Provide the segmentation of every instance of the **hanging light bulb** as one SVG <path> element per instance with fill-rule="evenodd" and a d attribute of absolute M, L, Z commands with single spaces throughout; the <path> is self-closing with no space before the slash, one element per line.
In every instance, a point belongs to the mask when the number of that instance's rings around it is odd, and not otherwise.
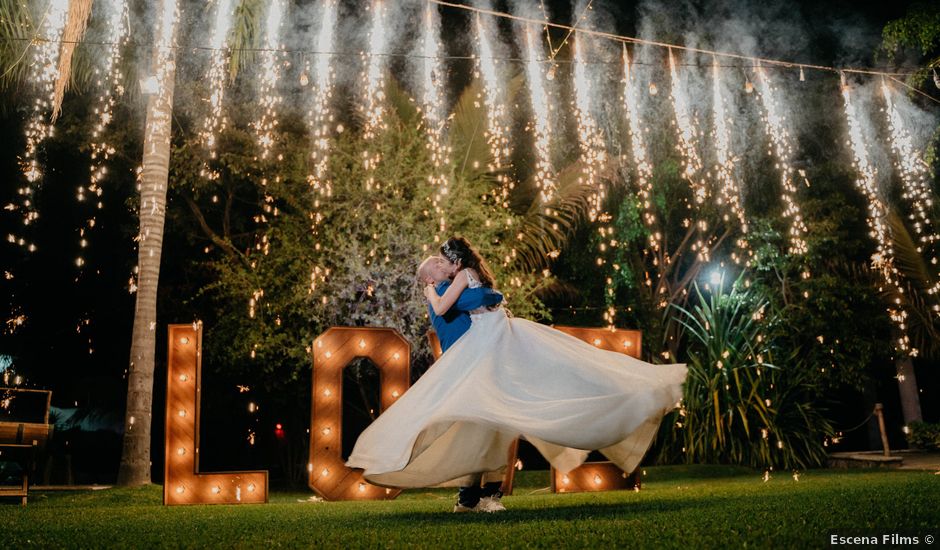
<path fill-rule="evenodd" d="M 799 78 L 800 82 L 804 82 L 805 80 L 804 69 L 801 65 L 800 67 Z"/>
<path fill-rule="evenodd" d="M 658 94 L 658 89 L 655 83 L 654 82 L 650 82 L 649 87 L 649 94 L 654 96 Z"/>

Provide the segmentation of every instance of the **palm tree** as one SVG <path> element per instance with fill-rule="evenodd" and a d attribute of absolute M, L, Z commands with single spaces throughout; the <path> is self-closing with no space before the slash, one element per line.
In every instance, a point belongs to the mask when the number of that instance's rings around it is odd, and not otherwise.
<path fill-rule="evenodd" d="M 908 316 L 906 322 L 906 333 L 910 340 L 911 347 L 918 350 L 918 354 L 926 358 L 935 359 L 940 355 L 940 325 L 935 308 L 936 298 L 930 296 L 927 291 L 936 283 L 935 278 L 903 220 L 893 208 L 889 213 L 887 222 L 890 230 L 891 246 L 895 256 L 895 265 L 902 277 L 905 292 L 901 293 L 889 292 L 887 286 L 881 297 L 890 304 L 899 298 Z M 895 364 L 903 414 L 905 424 L 922 420 L 918 388 L 913 365 L 913 356 L 906 354 L 897 354 Z"/>
<path fill-rule="evenodd" d="M 175 38 L 177 33 L 178 9 L 177 0 L 163 0 L 161 4 L 162 22 L 154 45 L 153 65 L 157 87 L 148 99 L 140 187 L 140 221 L 137 293 L 128 376 L 128 389 L 124 439 L 118 481 L 119 485 L 135 485 L 148 484 L 151 480 L 150 463 L 151 421 L 156 335 L 156 305 L 166 208 L 176 62 Z"/>

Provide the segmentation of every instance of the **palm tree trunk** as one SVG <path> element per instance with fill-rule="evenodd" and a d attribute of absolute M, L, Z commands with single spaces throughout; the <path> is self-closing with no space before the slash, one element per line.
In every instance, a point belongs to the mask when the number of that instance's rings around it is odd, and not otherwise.
<path fill-rule="evenodd" d="M 138 485 L 151 483 L 151 420 L 157 320 L 156 315 L 156 304 L 162 249 L 170 150 L 172 110 L 175 74 L 175 49 L 158 41 L 154 54 L 154 71 L 157 75 L 158 89 L 148 100 L 140 189 L 140 221 L 137 296 L 129 367 L 127 403 L 122 455 L 118 478 L 118 485 Z M 175 41 L 175 15 L 170 22 L 166 16 L 163 24 L 173 24 L 172 32 L 166 34 L 170 43 Z M 175 10 L 177 0 L 163 0 Z"/>
<path fill-rule="evenodd" d="M 898 357 L 895 362 L 903 417 L 905 425 L 910 425 L 911 422 L 922 420 L 922 416 L 919 398 L 919 393 L 914 370 L 913 359 L 910 357 Z"/>

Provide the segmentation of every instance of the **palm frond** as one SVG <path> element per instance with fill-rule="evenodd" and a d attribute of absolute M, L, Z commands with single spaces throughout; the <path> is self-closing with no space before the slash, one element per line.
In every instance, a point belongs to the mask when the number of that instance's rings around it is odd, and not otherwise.
<path fill-rule="evenodd" d="M 536 197 L 532 198 L 516 238 L 516 247 L 520 263 L 525 269 L 536 270 L 547 268 L 557 251 L 561 250 L 584 216 L 593 190 L 589 187 L 583 184 L 583 164 L 579 160 L 567 166 L 557 174 L 555 179 L 556 187 L 553 199 L 547 203 L 543 203 Z M 531 180 L 526 187 L 535 188 Z"/>
<path fill-rule="evenodd" d="M 896 211 L 893 209 L 888 212 L 887 219 L 892 247 L 896 261 L 895 265 L 904 277 L 916 287 L 926 290 L 935 284 L 935 278 L 931 273 L 922 254 L 918 251 L 918 247 L 903 221 Z"/>
<path fill-rule="evenodd" d="M 230 78 L 234 81 L 238 73 L 254 63 L 257 56 L 257 49 L 261 44 L 262 24 L 267 2 L 263 0 L 242 0 L 235 9 L 234 18 L 228 39 L 228 43 L 231 50 L 230 65 Z"/>
<path fill-rule="evenodd" d="M 453 159 L 455 174 L 458 178 L 473 178 L 488 170 L 493 161 L 491 151 L 486 139 L 488 120 L 484 98 L 483 81 L 477 77 L 464 89 L 453 110 L 449 127 L 449 142 L 452 150 L 461 152 L 459 157 Z M 513 104 L 523 84 L 521 75 L 508 80 L 504 90 L 504 103 Z"/>
<path fill-rule="evenodd" d="M 5 92 L 10 89 L 18 87 L 24 83 L 28 75 L 29 63 L 27 58 L 30 39 L 34 33 L 34 29 L 31 15 L 26 3 L 16 0 L 0 0 L 0 88 Z"/>
<path fill-rule="evenodd" d="M 888 213 L 887 222 L 890 228 L 891 244 L 895 260 L 895 265 L 902 277 L 902 281 L 905 291 L 901 296 L 909 316 L 907 320 L 907 332 L 914 346 L 926 357 L 935 357 L 940 350 L 940 328 L 938 324 L 939 319 L 936 309 L 936 298 L 928 295 L 927 290 L 935 284 L 935 278 L 912 236 L 901 218 L 894 209 Z M 898 298 L 897 292 L 887 289 L 882 294 L 882 300 L 892 302 Z"/>

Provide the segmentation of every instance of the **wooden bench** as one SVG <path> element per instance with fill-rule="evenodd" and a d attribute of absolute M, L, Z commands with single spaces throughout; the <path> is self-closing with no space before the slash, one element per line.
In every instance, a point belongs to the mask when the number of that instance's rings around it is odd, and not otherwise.
<path fill-rule="evenodd" d="M 0 387 L 0 461 L 9 461 L 18 463 L 22 470 L 22 485 L 0 486 L 0 497 L 20 497 L 22 506 L 27 505 L 29 474 L 35 467 L 38 454 L 45 446 L 52 434 L 54 426 L 48 423 L 51 400 L 51 391 Z M 35 406 L 24 414 L 18 412 L 25 407 L 16 407 L 18 400 L 32 402 Z"/>

